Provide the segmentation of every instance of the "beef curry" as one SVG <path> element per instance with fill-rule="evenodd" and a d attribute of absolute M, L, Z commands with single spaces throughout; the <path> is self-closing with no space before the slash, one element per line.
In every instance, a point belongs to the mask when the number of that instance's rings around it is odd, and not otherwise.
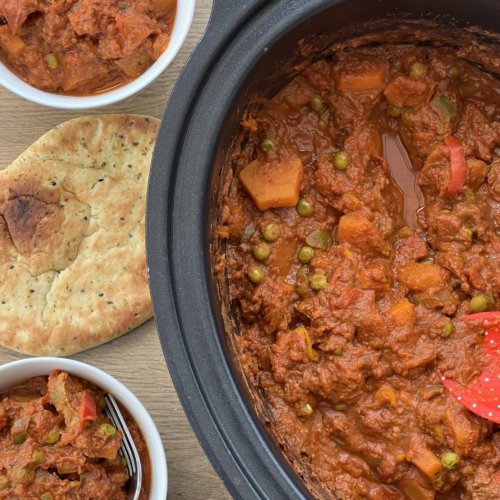
<path fill-rule="evenodd" d="M 0 0 L 0 59 L 21 78 L 31 85 L 45 91 L 75 95 L 85 95 L 105 91 L 136 78 L 149 68 L 168 47 L 176 11 L 176 0 L 135 0 L 131 1 L 101 0 L 71 0 L 59 1 L 37 0 Z"/>
<path fill-rule="evenodd" d="M 342 499 L 500 499 L 500 436 L 496 425 L 465 410 L 441 385 L 437 372 L 464 384 L 481 372 L 484 361 L 481 324 L 463 321 L 468 313 L 500 309 L 498 290 L 500 282 L 500 86 L 497 78 L 449 48 L 388 43 L 345 47 L 302 67 L 298 75 L 271 98 L 257 98 L 242 118 L 241 132 L 228 157 L 217 232 L 221 250 L 216 265 L 238 326 L 237 354 L 249 383 L 263 394 L 271 410 L 272 431 L 325 491 Z M 408 172 L 406 183 L 400 181 L 403 168 Z M 389 152 L 400 150 L 394 161 Z"/>
<path fill-rule="evenodd" d="M 31 378 L 23 384 L 0 393 L 0 499 L 17 500 L 35 498 L 43 500 L 68 499 L 127 499 L 126 486 L 128 476 L 124 459 L 118 452 L 122 439 L 121 434 L 110 422 L 103 410 L 105 405 L 103 391 L 87 382 L 63 372 L 53 371 L 49 377 L 42 376 Z M 145 477 L 148 477 L 148 462 L 145 442 L 135 422 L 124 412 L 132 436 L 140 454 Z M 147 492 L 144 486 L 140 499 L 147 499 Z"/>

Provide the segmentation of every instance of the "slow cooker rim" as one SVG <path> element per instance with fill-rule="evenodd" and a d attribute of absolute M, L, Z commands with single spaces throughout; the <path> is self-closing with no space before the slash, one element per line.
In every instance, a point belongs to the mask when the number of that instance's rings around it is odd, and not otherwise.
<path fill-rule="evenodd" d="M 148 266 L 157 272 L 150 274 L 150 283 L 155 314 L 162 347 L 173 380 L 187 416 L 194 431 L 208 457 L 234 497 L 255 498 L 304 498 L 309 496 L 303 485 L 296 483 L 297 479 L 289 470 L 283 473 L 283 467 L 290 468 L 288 463 L 277 464 L 277 458 L 262 440 L 263 431 L 254 429 L 253 438 L 259 438 L 261 448 L 267 450 L 259 464 L 254 458 L 250 472 L 247 458 L 243 465 L 237 457 L 239 450 L 232 445 L 232 453 L 221 451 L 234 441 L 227 437 L 210 408 L 210 400 L 194 368 L 200 368 L 194 362 L 186 345 L 182 345 L 186 340 L 182 323 L 183 314 L 179 312 L 179 304 L 176 297 L 176 281 L 169 256 L 173 253 L 167 242 L 173 241 L 171 222 L 167 214 L 172 214 L 177 185 L 177 168 L 182 152 L 182 143 L 200 96 L 200 88 L 193 88 L 187 78 L 181 78 L 189 73 L 189 80 L 202 80 L 201 88 L 205 86 L 204 77 L 210 77 L 219 60 L 219 53 L 215 50 L 218 44 L 223 45 L 225 37 L 238 36 L 241 27 L 248 29 L 249 23 L 260 6 L 269 7 L 264 0 L 245 3 L 246 22 L 240 8 L 239 16 L 232 25 L 237 27 L 232 31 L 228 28 L 232 23 L 225 22 L 223 26 L 218 25 L 214 34 L 212 25 L 189 61 L 174 90 L 158 137 L 164 137 L 163 147 L 155 150 L 148 191 L 147 235 Z M 238 404 L 237 413 L 245 415 L 246 423 L 261 424 L 248 415 L 248 409 L 235 386 L 231 395 Z M 215 1 L 213 11 L 213 18 L 227 20 L 234 12 L 227 12 L 228 3 Z M 166 227 L 168 235 L 164 242 L 158 241 L 156 227 Z M 167 324 L 179 337 L 173 342 L 172 331 L 164 333 Z M 155 200 L 155 205 L 169 208 L 165 211 L 154 209 L 150 200 Z M 179 102 L 191 102 L 189 109 L 182 109 Z M 324 5 L 322 0 L 316 0 L 310 4 Z M 163 313 L 167 310 L 174 314 L 169 318 Z M 196 399 L 187 394 L 192 391 L 198 395 Z M 248 436 L 246 440 L 250 449 L 252 444 Z M 272 469 L 277 475 L 270 480 Z M 186 129 L 183 121 L 179 117 L 186 119 Z M 177 120 L 169 120 L 169 115 Z M 226 51 L 224 46 L 220 52 Z"/>

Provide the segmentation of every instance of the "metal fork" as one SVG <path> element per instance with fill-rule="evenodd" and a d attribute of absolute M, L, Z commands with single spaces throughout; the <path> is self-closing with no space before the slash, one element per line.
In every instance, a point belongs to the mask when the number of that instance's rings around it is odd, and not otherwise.
<path fill-rule="evenodd" d="M 106 394 L 104 397 L 106 404 L 104 411 L 112 423 L 122 434 L 122 442 L 118 453 L 125 458 L 128 476 L 129 476 L 129 494 L 128 498 L 131 500 L 138 500 L 140 494 L 142 483 L 142 468 L 139 454 L 123 416 L 116 401 L 112 395 Z"/>

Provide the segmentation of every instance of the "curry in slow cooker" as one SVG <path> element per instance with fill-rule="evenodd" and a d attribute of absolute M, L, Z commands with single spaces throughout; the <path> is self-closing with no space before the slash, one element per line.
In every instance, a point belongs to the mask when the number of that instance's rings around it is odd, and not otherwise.
<path fill-rule="evenodd" d="M 238 326 L 237 348 L 239 360 L 250 384 L 263 394 L 272 412 L 272 430 L 324 490 L 342 499 L 500 499 L 500 436 L 496 425 L 465 410 L 441 385 L 437 372 L 464 384 L 480 373 L 484 362 L 481 325 L 463 320 L 470 313 L 500 309 L 498 287 L 500 280 L 500 128 L 499 121 L 500 87 L 497 78 L 450 48 L 390 43 L 344 48 L 308 64 L 272 98 L 255 99 L 241 120 L 241 133 L 231 150 L 226 166 L 217 231 L 221 251 L 216 264 Z"/>

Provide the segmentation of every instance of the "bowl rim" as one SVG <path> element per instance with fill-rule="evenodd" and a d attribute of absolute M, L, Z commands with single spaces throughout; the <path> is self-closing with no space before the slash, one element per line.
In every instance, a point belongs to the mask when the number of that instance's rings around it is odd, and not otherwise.
<path fill-rule="evenodd" d="M 176 14 L 169 44 L 167 48 L 157 60 L 144 72 L 138 77 L 125 84 L 101 93 L 85 96 L 70 96 L 43 91 L 30 85 L 20 78 L 0 60 L 0 85 L 15 94 L 34 103 L 57 109 L 78 110 L 97 108 L 113 104 L 133 96 L 142 90 L 158 78 L 172 62 L 183 45 L 190 30 L 194 16 L 196 0 L 178 0 Z"/>
<path fill-rule="evenodd" d="M 67 358 L 45 357 L 39 357 L 12 361 L 0 366 L 0 391 L 38 375 L 47 375 L 53 370 L 61 370 L 86 380 L 111 393 L 126 409 L 140 429 L 148 449 L 151 471 L 150 500 L 166 498 L 168 487 L 168 470 L 165 452 L 160 434 L 152 418 L 144 406 L 134 393 L 116 378 L 104 371 L 90 364 Z"/>

